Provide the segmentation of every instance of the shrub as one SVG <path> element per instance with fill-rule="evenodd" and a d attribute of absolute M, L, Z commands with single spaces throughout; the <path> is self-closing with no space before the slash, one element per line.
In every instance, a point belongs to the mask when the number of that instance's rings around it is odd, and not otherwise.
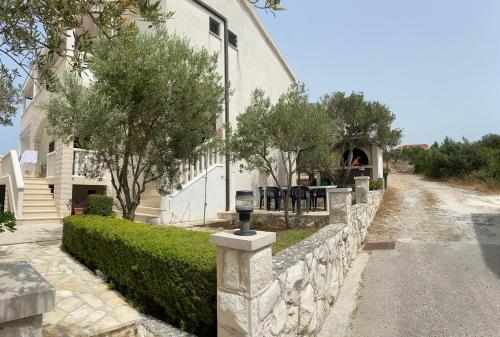
<path fill-rule="evenodd" d="M 98 269 L 105 274 L 118 290 L 147 313 L 152 314 L 198 336 L 216 336 L 216 266 L 215 249 L 209 242 L 209 233 L 192 231 L 178 228 L 153 226 L 133 222 L 123 219 L 87 215 L 65 217 L 62 244 L 63 248 L 92 270 Z"/>
<path fill-rule="evenodd" d="M 113 202 L 113 198 L 105 195 L 93 194 L 88 196 L 87 203 L 87 211 L 86 209 L 87 214 L 106 216 L 110 216 L 112 213 Z"/>
<path fill-rule="evenodd" d="M 10 212 L 6 212 L 0 211 L 0 233 L 7 231 L 14 232 L 16 229 L 16 219 L 14 213 Z"/>
<path fill-rule="evenodd" d="M 369 190 L 378 190 L 383 189 L 383 185 L 384 183 L 383 179 L 373 179 L 369 181 Z"/>

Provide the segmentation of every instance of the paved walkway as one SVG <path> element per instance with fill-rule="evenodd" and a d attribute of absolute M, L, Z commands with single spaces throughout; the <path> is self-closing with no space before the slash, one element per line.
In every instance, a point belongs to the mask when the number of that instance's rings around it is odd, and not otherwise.
<path fill-rule="evenodd" d="M 20 244 L 0 246 L 0 258 L 2 262 L 24 260 L 30 262 L 42 276 L 56 288 L 56 310 L 44 315 L 43 324 L 43 337 L 78 336 L 109 328 L 138 319 L 140 315 L 136 310 L 129 306 L 123 297 L 116 292 L 108 289 L 107 285 L 99 280 L 92 272 L 65 253 L 60 250 L 60 242 Z M 23 226 L 18 226 L 22 230 Z"/>
<path fill-rule="evenodd" d="M 42 242 L 55 241 L 61 240 L 62 232 L 62 225 L 58 224 L 41 224 L 33 225 L 16 225 L 17 230 L 13 232 L 5 232 L 0 234 L 0 246 L 5 245 L 24 243 Z"/>
<path fill-rule="evenodd" d="M 351 317 L 346 319 L 343 328 L 332 323 L 346 307 L 332 309 L 320 337 L 348 336 L 353 337 L 411 337 L 415 336 L 450 337 L 500 337 L 500 196 L 479 193 L 469 189 L 453 187 L 443 183 L 430 182 L 413 175 L 393 175 L 389 177 L 391 186 L 367 238 L 371 242 L 396 241 L 395 249 L 364 252 L 354 262 L 354 271 L 361 264 L 366 265 L 359 286 L 353 288 L 355 297 L 346 290 L 341 296 L 356 299 L 351 309 Z"/>

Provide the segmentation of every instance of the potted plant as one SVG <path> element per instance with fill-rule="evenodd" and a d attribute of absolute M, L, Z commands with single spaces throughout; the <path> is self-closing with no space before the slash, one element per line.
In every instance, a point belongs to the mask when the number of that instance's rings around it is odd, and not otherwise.
<path fill-rule="evenodd" d="M 84 201 L 80 202 L 77 202 L 73 204 L 73 213 L 76 215 L 80 215 L 84 214 L 86 206 L 86 202 Z"/>

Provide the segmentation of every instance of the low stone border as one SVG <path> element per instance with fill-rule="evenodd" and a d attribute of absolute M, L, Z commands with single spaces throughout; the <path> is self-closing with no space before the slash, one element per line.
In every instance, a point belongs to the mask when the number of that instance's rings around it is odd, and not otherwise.
<path fill-rule="evenodd" d="M 331 306 L 335 302 L 350 264 L 364 240 L 368 229 L 372 222 L 383 196 L 383 190 L 367 192 L 367 203 L 354 205 L 350 208 L 351 222 L 329 225 L 292 247 L 280 253 L 273 257 L 273 280 L 269 287 L 259 296 L 258 317 L 261 331 L 260 336 L 313 336 L 318 333 Z"/>

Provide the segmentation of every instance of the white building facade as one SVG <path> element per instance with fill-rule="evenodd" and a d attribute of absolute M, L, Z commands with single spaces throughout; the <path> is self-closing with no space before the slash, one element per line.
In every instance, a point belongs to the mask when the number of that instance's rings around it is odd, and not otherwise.
<path fill-rule="evenodd" d="M 175 12 L 173 17 L 165 22 L 169 32 L 188 38 L 193 46 L 217 52 L 220 73 L 230 84 L 231 95 L 225 110 L 217 122 L 217 128 L 222 129 L 225 122 L 235 126 L 237 116 L 243 112 L 250 102 L 251 94 L 256 87 L 262 89 L 275 101 L 296 79 L 294 75 L 247 0 L 170 0 L 162 2 L 162 10 Z M 79 148 L 78 143 L 66 144 L 47 135 L 47 115 L 39 106 L 51 94 L 29 78 L 22 88 L 23 97 L 19 151 L 32 150 L 38 153 L 37 163 L 32 167 L 26 168 L 19 164 L 16 154 L 11 152 L 2 160 L 0 168 L 0 185 L 6 185 L 6 207 L 16 211 L 20 220 L 44 222 L 58 221 L 64 216 L 70 214 L 73 203 L 85 200 L 89 193 L 112 193 L 109 180 L 105 175 L 101 181 L 84 177 L 82 167 L 85 163 L 86 150 Z M 246 189 L 257 191 L 257 187 L 267 184 L 268 178 L 256 172 L 240 172 L 239 164 L 227 164 L 225 156 L 218 153 L 209 153 L 192 165 L 183 165 L 182 189 L 161 197 L 153 187 L 147 189 L 137 210 L 137 221 L 169 223 L 201 220 L 205 212 L 206 219 L 215 218 L 218 211 L 234 208 L 235 190 Z M 68 63 L 63 57 L 53 63 L 56 74 L 60 77 L 68 68 Z M 66 41 L 67 49 L 72 49 L 73 40 L 69 37 Z M 142 30 L 149 29 L 145 23 Z"/>

